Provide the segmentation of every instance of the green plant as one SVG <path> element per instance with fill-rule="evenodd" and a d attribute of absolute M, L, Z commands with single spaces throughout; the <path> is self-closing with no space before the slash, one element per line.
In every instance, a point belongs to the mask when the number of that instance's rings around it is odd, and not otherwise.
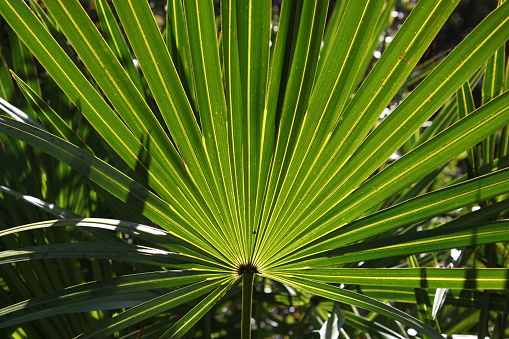
<path fill-rule="evenodd" d="M 168 25 L 161 34 L 147 0 L 113 0 L 113 8 L 104 0 L 95 0 L 101 26 L 100 32 L 78 1 L 44 0 L 44 7 L 34 1 L 0 0 L 0 13 L 13 30 L 9 36 L 14 77 L 26 99 L 22 101 L 3 68 L 1 96 L 23 108 L 28 117 L 2 103 L 2 110 L 15 118 L 0 116 L 4 157 L 2 199 L 3 241 L 2 265 L 2 301 L 7 305 L 0 313 L 1 326 L 10 328 L 9 336 L 27 336 L 134 337 L 142 333 L 164 337 L 233 335 L 230 328 L 212 328 L 210 315 L 220 313 L 220 305 L 235 303 L 241 293 L 241 317 L 223 314 L 220 319 L 240 322 L 244 339 L 251 336 L 252 301 L 263 296 L 253 285 L 264 284 L 271 289 L 266 304 L 298 307 L 310 299 L 317 301 L 305 313 L 324 326 L 320 335 L 367 333 L 402 337 L 408 327 L 426 336 L 441 338 L 440 333 L 472 332 L 471 326 L 455 327 L 433 319 L 430 298 L 437 289 L 435 304 L 442 312 L 469 319 L 479 314 L 453 305 L 480 307 L 480 325 L 472 331 L 482 336 L 487 328 L 500 338 L 507 334 L 508 244 L 508 147 L 509 99 L 504 45 L 509 37 L 509 3 L 501 3 L 465 40 L 439 63 L 430 65 L 424 78 L 383 120 L 379 116 L 399 92 L 459 0 L 420 0 L 379 60 L 371 66 L 372 53 L 389 21 L 395 1 L 337 1 L 329 19 L 326 1 L 283 2 L 274 31 L 270 1 L 222 1 L 217 19 L 213 1 L 168 1 Z M 465 157 L 470 166 L 470 173 L 456 177 L 447 173 Z M 30 217 L 9 210 L 22 207 L 17 197 L 38 206 Z M 463 254 L 449 263 L 458 268 L 440 269 L 434 266 L 446 263 L 453 248 Z M 475 106 L 472 89 L 482 79 L 482 103 Z M 405 310 L 384 303 L 389 300 L 410 303 L 418 308 Z M 59 216 L 59 220 L 23 224 L 24 218 L 49 219 L 47 213 Z M 446 298 L 439 295 L 447 289 L 462 291 Z M 33 60 L 32 54 L 47 72 L 46 77 Z M 334 301 L 320 306 L 319 297 Z M 48 158 L 25 143 L 59 160 Z M 398 161 L 387 160 L 399 151 Z"/>

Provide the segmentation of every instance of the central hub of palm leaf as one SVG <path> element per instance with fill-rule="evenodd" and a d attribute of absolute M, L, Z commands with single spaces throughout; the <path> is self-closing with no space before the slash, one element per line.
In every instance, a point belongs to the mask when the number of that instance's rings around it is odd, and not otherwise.
<path fill-rule="evenodd" d="M 252 264 L 243 264 L 238 267 L 237 272 L 238 275 L 241 275 L 245 273 L 259 273 L 258 268 Z"/>

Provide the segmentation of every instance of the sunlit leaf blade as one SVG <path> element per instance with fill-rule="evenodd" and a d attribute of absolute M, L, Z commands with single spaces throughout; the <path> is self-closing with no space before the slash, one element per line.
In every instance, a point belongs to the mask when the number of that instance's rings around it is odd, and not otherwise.
<path fill-rule="evenodd" d="M 83 114 L 91 121 L 102 121 L 104 124 L 97 124 L 96 129 L 115 149 L 127 162 L 134 165 L 137 156 L 134 150 L 139 148 L 139 143 L 93 87 L 77 68 L 29 9 L 23 2 L 0 2 L 0 11 L 2 15 L 11 25 L 25 43 L 30 46 L 32 52 L 70 98 L 80 109 Z"/>
<path fill-rule="evenodd" d="M 0 236 L 7 236 L 5 235 L 31 230 L 48 227 L 70 226 L 75 227 L 88 227 L 105 229 L 129 234 L 134 236 L 153 235 L 163 236 L 158 239 L 165 240 L 169 233 L 164 230 L 149 226 L 125 221 L 99 218 L 68 218 L 70 219 L 58 220 L 53 220 L 25 225 L 9 228 L 0 232 Z"/>
<path fill-rule="evenodd" d="M 147 175 L 151 178 L 149 182 L 160 195 L 182 206 L 182 213 L 188 213 L 198 220 L 202 219 L 201 223 L 209 223 L 210 219 L 202 201 L 185 172 L 181 159 L 172 145 L 168 137 L 145 101 L 136 88 L 119 62 L 88 18 L 78 2 L 51 0 L 46 4 L 55 17 L 61 18 L 65 23 L 62 28 L 83 61 L 121 117 L 143 146 L 148 159 L 140 159 L 147 168 Z M 73 20 L 65 20 L 70 17 L 71 12 Z M 178 188 L 171 190 L 172 185 Z M 170 185 L 164 184 L 170 182 L 174 183 Z M 100 48 L 95 47 L 98 43 Z"/>
<path fill-rule="evenodd" d="M 55 29 L 55 31 L 58 31 L 55 20 L 44 10 L 42 4 L 39 2 L 35 0 L 29 0 L 28 3 L 30 8 L 36 15 L 41 21 L 44 25 L 50 29 Z"/>
<path fill-rule="evenodd" d="M 203 315 L 211 309 L 218 300 L 222 298 L 232 285 L 232 282 L 218 287 L 207 296 L 185 315 L 181 318 L 166 332 L 160 338 L 179 338 L 183 336 Z"/>
<path fill-rule="evenodd" d="M 164 37 L 169 51 L 185 90 L 188 97 L 192 103 L 196 100 L 196 96 L 193 77 L 191 71 L 191 61 L 184 21 L 182 2 L 178 0 L 170 0 L 167 4 L 167 24 Z"/>
<path fill-rule="evenodd" d="M 93 154 L 93 152 L 88 145 L 83 142 L 83 141 L 57 113 L 34 91 L 21 79 L 16 74 L 12 74 L 13 76 L 28 102 L 32 105 L 34 112 L 42 123 L 48 130 L 50 132 L 63 139 L 68 141 Z"/>
<path fill-rule="evenodd" d="M 338 205 L 345 197 L 354 197 L 348 195 L 394 152 L 424 121 L 450 97 L 487 58 L 486 51 L 495 51 L 509 36 L 509 4 L 506 3 L 488 16 L 483 23 L 476 28 L 476 34 L 471 34 L 436 68 L 432 74 L 423 81 L 373 133 L 364 141 L 356 152 L 339 171 L 328 172 L 326 177 L 328 181 L 327 188 L 320 189 L 320 193 L 313 200 L 317 203 L 309 203 L 306 208 L 294 208 L 290 210 L 299 212 L 294 218 L 306 216 L 298 220 L 298 229 L 309 228 L 315 218 L 329 210 L 329 215 L 336 215 L 334 219 L 347 215 L 350 220 L 359 216 L 351 214 L 351 210 L 342 206 L 354 207 L 350 202 L 344 201 Z M 328 148 L 334 153 L 324 153 L 324 158 L 336 168 L 342 164 L 333 154 L 343 157 L 345 153 L 339 151 L 338 145 L 332 139 Z M 322 234 L 327 228 L 328 221 L 308 233 L 311 237 L 315 236 L 317 231 Z M 337 128 L 333 134 L 333 138 L 342 144 L 345 135 Z M 300 236 L 294 233 L 292 237 L 280 243 L 285 244 Z M 408 177 L 408 181 L 397 181 L 403 185 L 414 181 L 415 177 Z M 351 136 L 356 140 L 362 140 L 357 133 Z M 376 197 L 386 197 L 376 189 Z M 351 112 L 357 120 L 359 111 Z M 351 129 L 350 123 L 345 123 L 345 128 Z M 379 90 L 384 87 L 380 85 L 372 90 Z M 366 95 L 373 95 L 368 91 L 361 91 Z M 497 125 L 493 122 L 492 126 L 494 131 Z M 362 195 L 361 189 L 355 192 Z M 358 107 L 363 111 L 366 107 Z M 331 211 L 332 205 L 337 207 Z M 399 56 L 395 56 L 394 63 Z M 445 151 L 440 153 L 445 156 Z M 365 84 L 369 83 L 367 78 Z"/>
<path fill-rule="evenodd" d="M 506 220 L 488 223 L 472 224 L 467 228 L 463 225 L 456 225 L 456 227 L 443 227 L 431 230 L 413 233 L 408 235 L 400 235 L 391 239 L 370 241 L 363 242 L 362 245 L 353 245 L 334 250 L 326 257 L 301 261 L 297 264 L 291 264 L 283 266 L 286 268 L 296 267 L 297 268 L 304 268 L 337 265 L 352 262 L 395 256 L 405 256 L 422 252 L 454 248 L 459 247 L 492 243 L 509 240 L 509 236 L 507 229 L 509 222 Z"/>
<path fill-rule="evenodd" d="M 347 4 L 347 1 L 338 1 L 329 15 L 328 23 L 327 24 L 327 28 L 324 33 L 323 39 L 324 43 L 323 44 L 321 54 L 325 57 L 321 57 L 318 63 L 318 70 L 320 73 L 323 66 L 325 58 L 326 60 L 326 55 L 331 52 L 332 47 L 331 40 L 336 36 L 338 32 L 337 28 L 339 25 Z"/>
<path fill-rule="evenodd" d="M 184 226 L 186 222 L 173 210 L 171 206 L 122 173 L 86 152 L 62 140 L 43 131 L 8 118 L 0 117 L 0 130 L 5 133 L 15 135 L 20 139 L 30 143 L 35 143 L 37 147 L 69 165 L 103 187 L 123 201 L 129 201 L 133 204 L 140 204 L 147 216 L 176 236 L 187 241 L 192 240 L 196 245 L 210 253 L 216 252 L 202 237 L 191 233 L 189 229 Z"/>
<path fill-rule="evenodd" d="M 505 48 L 501 46 L 493 55 L 488 61 L 486 67 L 486 71 L 483 83 L 482 98 L 483 104 L 500 95 L 504 90 L 504 68 Z"/>
<path fill-rule="evenodd" d="M 492 56 L 487 62 L 482 89 L 482 103 L 485 103 L 500 95 L 504 90 L 504 60 L 506 59 L 505 54 L 505 46 L 501 46 Z M 473 166 L 478 167 L 479 173 L 483 174 L 490 170 L 493 166 L 493 162 L 495 158 L 497 150 L 496 149 L 496 135 L 492 135 L 481 143 L 482 161 L 482 167 L 479 167 L 480 163 Z"/>
<path fill-rule="evenodd" d="M 104 322 L 77 337 L 78 338 L 93 338 L 104 337 L 114 333 L 118 330 L 140 322 L 161 312 L 184 303 L 192 300 L 210 291 L 225 282 L 224 280 L 205 281 L 196 283 L 170 292 L 134 307 Z"/>
<path fill-rule="evenodd" d="M 270 274 L 266 277 L 277 280 L 290 286 L 304 290 L 329 299 L 355 306 L 387 316 L 397 320 L 418 332 L 433 338 L 442 338 L 442 336 L 430 327 L 407 314 L 395 308 L 360 294 L 312 280 L 289 275 L 283 275 L 271 276 Z"/>
<path fill-rule="evenodd" d="M 3 99 L 4 98 L 0 98 L 0 110 L 5 114 L 13 119 L 17 120 L 44 130 L 46 130 L 44 126 L 40 124 L 41 123 L 24 112 Z"/>
<path fill-rule="evenodd" d="M 138 115 L 132 114 L 133 110 L 128 108 L 130 100 L 123 102 L 122 98 L 131 97 L 126 94 L 118 95 L 112 94 L 127 114 L 127 121 L 131 121 L 133 125 L 140 134 L 138 140 L 112 110 L 73 64 L 45 29 L 23 3 L 3 4 L 0 10 L 7 11 L 12 18 L 20 18 L 13 27 L 18 30 L 21 37 L 31 42 L 32 51 L 51 74 L 61 81 L 59 85 L 81 110 L 101 134 L 127 162 L 134 166 L 136 162 L 141 161 L 140 154 L 134 151 L 151 154 L 146 149 L 149 145 L 142 145 L 143 138 L 149 135 L 147 127 L 142 123 L 145 133 L 138 123 L 142 121 Z M 162 178 L 167 178 L 169 183 L 176 179 L 176 185 L 186 190 L 186 186 L 182 182 L 181 174 L 174 168 L 182 168 L 175 153 L 171 151 L 166 135 L 166 155 L 161 154 L 161 142 L 157 142 L 152 146 L 159 150 L 160 156 L 150 163 L 155 170 L 148 171 L 149 181 L 163 196 L 168 197 L 178 205 L 188 205 L 180 212 L 194 214 L 194 218 L 207 220 L 207 213 L 202 209 L 199 214 L 195 209 L 200 207 L 202 203 L 196 203 L 196 195 L 191 193 L 183 195 L 181 190 L 174 190 L 170 193 L 168 184 L 163 184 Z M 120 73 L 117 79 L 125 79 L 125 71 L 109 57 L 106 49 L 98 66 L 93 64 L 98 73 L 102 73 L 96 77 L 113 80 L 112 74 L 108 77 L 103 77 L 104 69 L 99 65 L 108 65 L 113 73 L 116 68 Z M 75 33 L 76 38 L 93 59 L 101 56 L 87 49 L 91 46 L 80 41 L 84 33 L 71 26 L 70 33 Z M 116 82 L 104 86 L 116 93 L 122 88 L 130 88 L 134 90 L 131 94 L 133 98 L 139 97 L 138 91 L 132 86 L 120 86 Z M 138 99 L 137 103 L 141 105 L 141 111 L 148 111 L 146 104 Z M 169 169 L 174 171 L 163 170 L 159 162 L 162 158 Z M 155 122 L 152 113 L 146 113 L 143 118 L 152 117 L 149 121 Z M 95 28 L 89 29 L 88 34 L 98 34 Z M 158 127 L 152 132 L 158 130 L 162 136 L 162 128 L 157 124 L 153 124 Z M 169 162 L 167 156 L 172 154 L 175 161 Z M 169 172 L 175 174 L 171 180 L 168 176 Z M 82 20 L 91 25 L 87 18 Z M 70 6 L 70 1 L 64 3 Z M 81 8 L 75 13 L 81 13 Z M 190 197 L 194 203 L 189 202 Z M 56 6 L 55 9 L 63 9 Z M 65 13 L 60 14 L 65 17 Z M 142 163 L 142 167 L 147 165 Z"/>
<path fill-rule="evenodd" d="M 100 259 L 119 260 L 140 263 L 166 265 L 177 267 L 179 262 L 174 266 L 174 259 L 178 258 L 177 254 L 160 249 L 127 244 L 103 243 L 63 243 L 65 244 L 44 245 L 33 247 L 25 247 L 19 250 L 11 250 L 0 252 L 0 264 L 12 263 L 22 261 L 41 259 L 62 258 L 78 258 L 89 259 L 93 258 Z"/>
<path fill-rule="evenodd" d="M 430 126 L 421 134 L 417 142 L 412 146 L 415 147 L 423 143 L 444 130 L 452 124 L 458 119 L 457 112 L 458 108 L 454 100 L 455 99 L 451 99 L 445 103 L 440 110 L 440 113 Z M 407 142 L 411 140 L 410 138 Z"/>
<path fill-rule="evenodd" d="M 26 195 L 19 192 L 13 190 L 5 186 L 0 186 L 0 191 L 1 191 L 16 197 L 42 209 L 53 215 L 57 217 L 64 218 L 68 217 L 69 218 L 76 217 L 80 217 L 69 210 L 44 201 L 35 197 Z M 4 232 L 6 231 L 0 231 L 0 237 Z M 9 231 L 13 229 L 10 227 Z"/>
<path fill-rule="evenodd" d="M 259 216 L 255 214 L 261 204 L 263 197 L 261 193 L 266 183 L 265 178 L 260 177 L 261 172 L 267 173 L 269 162 L 260 157 L 268 147 L 273 147 L 269 141 L 271 139 L 263 134 L 269 132 L 271 127 L 267 126 L 268 122 L 264 109 L 266 97 L 270 54 L 269 46 L 271 30 L 271 5 L 269 1 L 257 3 L 237 1 L 237 15 L 236 19 L 237 23 L 238 54 L 240 79 L 245 126 L 243 135 L 245 176 L 246 180 L 245 191 L 246 215 L 247 221 L 246 236 L 251 234 L 257 224 Z"/>
<path fill-rule="evenodd" d="M 395 4 L 397 3 L 397 0 L 388 0 L 384 4 L 375 27 L 372 34 L 371 41 L 371 45 L 367 49 L 365 55 L 364 53 L 362 64 L 357 71 L 356 76 L 357 80 L 354 82 L 359 86 L 365 78 L 365 70 L 370 68 L 370 64 L 372 63 L 373 57 L 378 51 L 381 37 L 386 37 L 388 33 L 387 28 L 388 22 L 392 21 L 395 8 Z M 385 38 L 382 48 L 381 52 L 385 52 L 387 47 L 385 44 Z M 411 63 L 406 65 L 409 66 L 414 63 Z"/>
<path fill-rule="evenodd" d="M 7 307 L 0 311 L 1 327 L 6 327 L 48 316 L 53 309 L 57 312 L 65 313 L 71 310 L 76 302 L 98 299 L 114 295 L 119 295 L 144 291 L 176 287 L 194 283 L 208 279 L 210 280 L 222 278 L 223 274 L 214 274 L 189 271 L 161 271 L 156 272 L 128 275 L 85 284 L 72 287 L 58 291 Z"/>
<path fill-rule="evenodd" d="M 206 223 L 216 228 L 214 234 L 209 234 L 210 240 L 220 242 L 224 252 L 230 257 L 234 257 L 235 251 L 231 248 L 232 244 L 225 239 L 219 225 L 225 224 L 225 211 L 221 210 L 220 198 L 214 192 L 214 176 L 211 169 L 203 140 L 204 136 L 200 130 L 173 63 L 158 28 L 148 3 L 143 0 L 130 0 L 128 1 L 114 1 L 115 7 L 153 95 L 179 152 L 186 170 L 196 186 L 200 187 L 200 192 L 205 200 L 208 207 L 205 211 L 207 214 L 212 213 L 215 219 Z"/>
<path fill-rule="evenodd" d="M 293 8 L 285 4 L 282 9 L 282 18 L 279 24 L 268 89 L 266 107 L 263 114 L 267 117 L 263 128 L 262 157 L 267 158 L 274 153 L 266 190 L 261 225 L 257 231 L 258 237 L 255 251 L 259 251 L 271 237 L 273 229 L 269 227 L 268 221 L 271 218 L 276 202 L 284 200 L 280 192 L 288 165 L 291 159 L 291 155 L 295 150 L 292 145 L 298 137 L 298 130 L 302 123 L 311 93 L 319 56 L 317 52 L 321 42 L 325 21 L 326 7 L 318 2 L 306 2 Z M 278 140 L 274 151 L 274 130 L 272 122 L 278 114 L 278 110 L 281 110 L 279 121 Z M 299 31 L 289 30 L 288 26 L 299 20 Z M 261 167 L 260 172 L 260 178 L 262 182 L 269 169 Z M 284 73 L 283 64 L 291 62 L 292 66 L 288 74 Z M 261 204 L 259 198 L 256 204 Z"/>
<path fill-rule="evenodd" d="M 240 227 L 239 216 L 236 209 L 237 203 L 235 198 L 230 161 L 228 126 L 228 119 L 224 94 L 222 86 L 221 71 L 215 27 L 214 7 L 212 1 L 187 1 L 183 3 L 185 15 L 197 96 L 197 108 L 200 114 L 200 120 L 203 137 L 203 144 L 207 151 L 207 160 L 212 171 L 213 178 L 212 183 L 217 199 L 225 216 L 221 224 L 228 238 L 246 239 Z M 240 262 L 241 258 L 248 255 L 245 241 L 234 244 L 234 250 L 237 256 L 235 260 Z"/>
<path fill-rule="evenodd" d="M 144 89 L 141 78 L 136 67 L 128 46 L 124 38 L 112 12 L 106 0 L 98 0 L 94 2 L 96 3 L 97 11 L 101 24 L 102 31 L 108 44 L 121 63 L 126 69 L 131 79 L 142 96 L 145 97 Z"/>
<path fill-rule="evenodd" d="M 432 3 L 420 3 L 416 10 L 416 14 L 421 10 L 427 14 L 425 16 L 414 14 L 406 22 L 396 37 L 401 43 L 392 44 L 365 81 L 362 87 L 369 87 L 355 96 L 351 104 L 344 110 L 351 91 L 334 90 L 338 85 L 341 89 L 345 84 L 347 89 L 354 85 L 355 78 L 343 68 L 341 55 L 327 54 L 331 64 L 323 66 L 327 71 L 320 74 L 329 74 L 331 68 L 337 72 L 341 72 L 343 79 L 329 76 L 318 77 L 308 111 L 308 115 L 299 143 L 301 150 L 297 156 L 306 156 L 304 163 L 295 156 L 294 161 L 300 173 L 296 179 L 291 169 L 286 177 L 288 184 L 294 186 L 294 190 L 289 201 L 293 203 L 284 209 L 286 218 L 278 222 L 285 225 L 286 234 L 308 227 L 309 223 L 303 215 L 309 217 L 317 212 L 310 199 L 323 203 L 328 200 L 322 197 L 329 195 L 329 189 L 323 189 L 325 184 L 338 190 L 338 180 L 345 176 L 337 175 L 337 172 L 362 140 L 359 136 L 367 133 L 385 106 L 396 92 L 398 86 L 392 85 L 403 81 L 417 61 L 418 57 L 425 49 L 419 43 L 421 39 L 430 41 L 441 25 L 434 21 L 443 21 L 446 17 L 439 16 L 434 19 L 429 13 L 440 10 L 444 14 L 450 12 L 456 4 L 452 2 L 441 1 Z M 343 28 L 338 35 L 336 43 L 342 45 L 343 40 L 349 41 L 351 51 L 342 47 L 337 50 L 347 54 L 354 66 L 359 67 L 360 60 L 354 56 L 365 52 L 366 41 L 371 41 L 371 33 L 366 32 L 366 27 L 362 26 L 360 37 L 356 36 L 363 15 L 368 20 L 376 21 L 381 10 L 380 2 L 348 3 L 346 10 L 350 10 L 352 14 L 344 14 L 351 19 L 350 25 Z M 341 113 L 341 120 L 333 133 L 334 126 Z M 311 208 L 312 213 L 307 215 L 303 212 Z M 391 81 L 391 86 L 385 86 L 386 81 Z M 326 117 L 333 114 L 337 118 L 333 119 Z M 280 240 L 279 243 L 286 244 L 288 240 Z M 296 226 L 292 223 L 296 220 L 300 221 Z M 406 58 L 397 59 L 403 54 Z M 325 109 L 330 112 L 323 115 Z M 317 194 L 323 195 L 317 200 Z M 319 86 L 322 81 L 325 86 Z M 272 252 L 266 255 L 271 257 Z M 303 199 L 295 199 L 302 196 Z M 279 236 L 283 238 L 284 233 Z"/>
<path fill-rule="evenodd" d="M 325 250 L 337 248 L 386 231 L 415 222 L 464 206 L 491 198 L 506 192 L 509 181 L 509 170 L 504 170 L 476 178 L 459 184 L 428 193 L 360 219 L 343 228 L 331 233 L 327 239 L 315 241 L 307 248 L 289 257 L 291 258 L 301 258 L 309 254 L 317 254 Z M 497 214 L 506 208 L 507 203 L 503 203 L 496 211 Z"/>
<path fill-rule="evenodd" d="M 395 43 L 390 45 L 388 49 L 372 70 L 362 86 L 365 90 L 358 91 L 350 105 L 346 109 L 344 105 L 346 98 L 342 98 L 343 105 L 334 106 L 330 107 L 337 110 L 336 117 L 343 111 L 340 122 L 335 119 L 331 119 L 333 125 L 337 123 L 336 129 L 348 128 L 347 133 L 334 133 L 331 142 L 333 143 L 321 158 L 328 161 L 315 162 L 316 153 L 311 153 L 309 160 L 310 164 L 314 162 L 318 166 L 333 166 L 331 156 L 336 155 L 340 146 L 342 151 L 335 160 L 340 162 L 333 165 L 334 169 L 340 168 L 351 153 L 363 139 L 355 136 L 366 134 L 385 106 L 396 93 L 398 86 L 411 71 L 417 60 L 424 51 L 425 42 L 431 41 L 450 11 L 454 8 L 457 2 L 438 1 L 431 3 L 419 3 L 395 37 Z M 316 87 L 315 93 L 318 98 L 334 92 Z M 333 130 L 332 126 L 321 132 L 328 135 L 323 143 L 328 142 L 329 134 Z M 330 59 L 332 64 L 338 63 L 337 56 L 333 55 L 327 55 Z M 331 178 L 331 172 L 325 173 L 320 169 L 325 178 Z M 322 105 L 330 101 L 318 100 L 316 105 Z M 366 13 L 374 19 L 378 17 L 372 13 Z M 314 114 L 320 115 L 322 110 L 318 108 Z M 317 176 L 312 176 L 308 178 L 316 182 Z M 358 7 L 359 4 L 346 3 L 353 7 Z M 352 26 L 359 24 L 354 20 Z M 343 96 L 351 94 L 348 90 Z M 388 82 L 392 85 L 385 86 Z M 330 79 L 323 82 L 331 82 Z M 319 142 L 318 146 L 323 147 Z"/>
<path fill-rule="evenodd" d="M 477 289 L 503 290 L 508 287 L 507 279 L 509 275 L 509 269 L 471 269 L 453 268 L 449 269 L 443 268 L 406 268 L 402 269 L 390 268 L 385 269 L 365 268 L 342 268 L 334 269 L 329 269 L 292 270 L 291 274 L 318 281 L 330 283 L 349 284 L 356 284 L 368 286 L 391 286 L 421 288 Z"/>
<path fill-rule="evenodd" d="M 178 240 L 173 238 L 167 231 L 141 224 L 117 220 L 93 218 L 70 218 L 68 219 L 47 221 L 10 228 L 0 232 L 0 237 L 25 231 L 51 227 L 71 227 L 93 229 L 101 229 L 119 232 L 156 243 L 161 244 L 165 249 L 169 249 L 175 254 L 184 255 L 192 261 L 196 259 L 200 262 L 206 262 L 213 266 L 217 265 L 215 260 L 202 253 L 196 252 L 186 247 L 174 243 L 172 240 Z M 105 241 L 103 237 L 99 239 Z"/>
<path fill-rule="evenodd" d="M 499 126 L 509 123 L 509 93 L 508 91 L 458 122 L 446 130 L 410 152 L 374 177 L 367 181 L 357 190 L 343 199 L 342 203 L 321 218 L 317 225 L 304 236 L 300 238 L 283 251 L 278 253 L 280 255 L 304 243 L 314 240 L 318 236 L 327 233 L 360 215 L 365 210 L 382 201 L 392 192 L 407 186 L 423 176 L 429 168 L 436 168 L 453 157 L 496 131 Z M 297 238 L 298 234 L 293 234 L 289 240 Z M 336 193 L 343 191 L 339 189 Z"/>
<path fill-rule="evenodd" d="M 458 117 L 462 118 L 466 116 L 475 110 L 475 105 L 473 96 L 470 84 L 467 81 L 457 92 L 456 98 L 458 109 Z M 474 149 L 477 147 L 473 146 L 475 147 L 468 149 L 468 159 L 470 164 L 469 169 L 469 174 L 472 178 L 477 174 L 477 170 L 479 167 L 477 162 L 478 158 Z"/>
<path fill-rule="evenodd" d="M 150 291 L 140 291 L 142 292 L 130 293 L 119 295 L 116 294 L 92 300 L 90 299 L 74 302 L 72 308 L 66 307 L 61 308 L 57 307 L 49 311 L 44 315 L 50 316 L 55 315 L 76 313 L 104 311 L 112 311 L 120 309 L 133 307 L 159 295 L 160 294 Z"/>
<path fill-rule="evenodd" d="M 236 200 L 236 205 L 238 222 L 243 225 L 247 225 L 247 201 L 246 194 L 247 190 L 245 180 L 246 170 L 245 166 L 243 137 L 245 133 L 244 115 L 238 113 L 243 111 L 241 80 L 239 61 L 237 15 L 236 4 L 236 0 L 229 0 L 223 2 L 221 13 L 222 42 L 221 57 L 223 63 L 222 68 L 224 75 L 223 81 L 225 102 L 228 116 L 227 117 L 228 125 L 229 145 L 228 149 L 231 157 L 232 176 Z M 242 233 L 247 228 L 243 226 Z"/>
<path fill-rule="evenodd" d="M 432 112 L 439 107 L 453 94 L 455 89 L 465 82 L 472 73 L 486 61 L 486 50 L 494 51 L 509 37 L 506 29 L 509 24 L 507 17 L 509 10 L 506 6 L 494 12 L 476 29 L 476 34 L 472 34 L 466 39 L 441 63 L 434 70 L 430 76 L 425 79 L 372 134 L 362 145 L 360 150 L 356 152 L 355 159 L 349 159 L 349 170 L 355 165 L 367 166 L 370 159 L 381 159 L 389 156 L 396 147 L 383 148 L 391 142 L 395 142 L 395 146 L 401 144 L 396 138 L 405 139 L 423 123 L 428 117 L 425 111 Z M 365 149 L 370 148 L 377 151 L 360 162 L 355 161 L 366 155 Z M 362 168 L 368 173 L 370 169 Z M 471 72 L 464 72 L 467 68 Z M 476 46 L 475 50 L 471 46 Z M 401 132 L 406 129 L 406 133 Z M 373 164 L 373 168 L 378 165 Z"/>
<path fill-rule="evenodd" d="M 309 92 L 309 81 L 295 71 L 296 80 L 288 79 L 296 82 L 295 86 L 291 83 L 286 96 L 288 107 L 283 107 L 284 112 L 289 111 L 286 115 L 282 115 L 281 129 L 286 133 L 280 133 L 278 143 L 283 154 L 288 154 L 283 169 L 284 175 L 274 172 L 274 176 L 282 181 L 282 187 L 276 192 L 277 198 L 267 225 L 267 229 L 276 229 L 272 226 L 276 224 L 286 225 L 283 229 L 286 233 L 289 227 L 280 219 L 292 211 L 288 206 L 300 196 L 300 184 L 306 176 L 308 167 L 314 164 L 314 160 L 322 150 L 322 140 L 326 139 L 334 123 L 348 99 L 352 90 L 356 76 L 355 72 L 360 66 L 366 50 L 367 41 L 371 41 L 372 31 L 383 3 L 379 1 L 368 1 L 364 2 L 349 2 L 346 9 L 345 18 L 337 28 L 338 33 L 332 41 L 334 53 L 328 54 L 324 67 L 327 71 L 328 76 L 318 77 L 309 101 L 299 102 L 299 95 L 303 94 L 305 100 Z M 317 40 L 306 42 L 307 37 L 300 37 L 305 43 L 301 46 L 307 49 Z M 320 22 L 321 6 L 317 4 L 316 15 L 316 21 Z M 281 243 L 280 232 L 277 236 L 271 236 L 272 242 Z M 260 252 L 265 256 L 270 257 L 272 253 L 262 248 Z M 313 159 L 305 167 L 304 160 L 308 156 Z M 299 62 L 307 61 L 296 57 L 296 67 L 300 67 Z M 280 170 L 278 158 L 275 163 L 275 169 Z M 308 16 L 309 10 L 303 11 L 301 15 Z M 294 108 L 296 102 L 301 105 Z M 354 72 L 347 72 L 352 68 Z M 295 92 L 300 87 L 305 87 Z M 310 71 L 316 70 L 312 67 Z M 315 74 L 311 73 L 310 78 Z M 343 43 L 348 40 L 348 44 Z"/>
<path fill-rule="evenodd" d="M 88 70 L 95 79 L 103 91 L 127 125 L 141 141 L 149 132 L 153 140 L 149 153 L 155 152 L 153 161 L 160 162 L 164 159 L 163 154 L 167 157 L 173 156 L 171 162 L 166 159 L 165 165 L 175 166 L 178 158 L 162 128 L 135 86 L 130 80 L 129 76 L 89 18 L 79 3 L 72 1 L 48 0 L 46 5 L 54 17 L 63 23 L 61 28 L 86 66 Z"/>

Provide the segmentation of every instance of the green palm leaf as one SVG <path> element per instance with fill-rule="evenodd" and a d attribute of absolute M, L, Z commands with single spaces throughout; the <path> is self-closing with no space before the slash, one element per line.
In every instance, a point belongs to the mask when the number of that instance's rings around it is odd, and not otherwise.
<path fill-rule="evenodd" d="M 32 299 L 30 303 L 22 302 L 3 309 L 1 315 L 3 322 L 2 327 L 15 325 L 24 322 L 59 313 L 74 312 L 73 307 L 78 302 L 87 301 L 93 304 L 95 300 L 97 300 L 114 295 L 127 295 L 138 296 L 137 292 L 151 290 L 176 287 L 194 283 L 208 279 L 212 280 L 220 278 L 224 275 L 194 272 L 190 271 L 164 271 L 131 275 L 84 284 L 72 287 Z"/>
<path fill-rule="evenodd" d="M 113 333 L 118 329 L 138 322 L 161 312 L 164 310 L 194 299 L 208 292 L 215 287 L 225 282 L 223 279 L 218 281 L 210 281 L 200 282 L 181 288 L 158 297 L 136 306 L 109 320 L 102 323 L 98 326 L 82 334 L 78 337 L 84 338 L 103 337 Z"/>

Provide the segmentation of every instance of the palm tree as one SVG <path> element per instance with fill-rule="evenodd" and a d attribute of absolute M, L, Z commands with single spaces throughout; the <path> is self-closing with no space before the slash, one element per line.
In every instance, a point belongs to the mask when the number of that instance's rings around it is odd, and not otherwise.
<path fill-rule="evenodd" d="M 403 337 L 417 333 L 437 338 L 454 333 L 507 335 L 508 244 L 508 147 L 509 99 L 504 45 L 509 37 L 509 4 L 501 2 L 447 57 L 433 63 L 417 64 L 460 0 L 420 0 L 393 38 L 379 42 L 393 19 L 394 0 L 336 1 L 330 12 L 328 1 L 284 1 L 277 16 L 273 16 L 271 2 L 223 0 L 217 13 L 213 1 L 168 1 L 166 26 L 162 31 L 147 0 L 95 0 L 99 22 L 97 26 L 77 0 L 0 1 L 0 13 L 9 25 L 9 49 L 3 51 L 19 89 L 15 88 L 3 68 L 0 128 L 3 146 L 2 229 L 2 304 L 0 323 L 10 336 L 102 338 L 109 336 L 211 337 L 236 336 L 235 324 L 240 324 L 242 336 L 309 333 L 304 322 L 315 323 L 310 336 L 333 337 L 369 333 L 379 336 Z M 274 307 L 306 310 L 285 322 Z M 476 319 L 475 324 L 446 323 L 446 319 Z M 482 101 L 475 103 L 473 90 L 481 87 Z M 469 165 L 469 171 L 452 171 L 463 164 Z M 240 297 L 240 316 L 233 312 Z M 409 85 L 413 78 L 419 84 L 411 91 Z M 381 56 L 373 63 L 373 50 Z"/>

